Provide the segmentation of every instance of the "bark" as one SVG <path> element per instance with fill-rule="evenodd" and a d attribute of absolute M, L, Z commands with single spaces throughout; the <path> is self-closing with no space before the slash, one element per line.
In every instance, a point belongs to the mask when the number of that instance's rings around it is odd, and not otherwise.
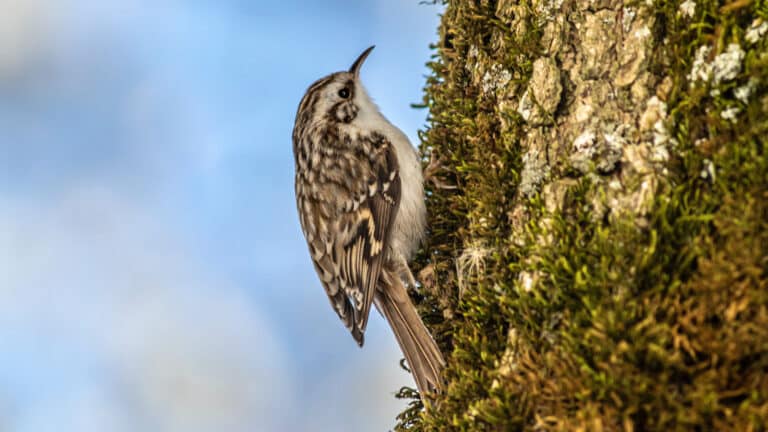
<path fill-rule="evenodd" d="M 447 392 L 425 411 L 417 399 L 400 417 L 399 430 L 428 431 L 469 430 L 765 430 L 768 426 L 768 159 L 764 151 L 768 124 L 768 5 L 765 0 L 724 2 L 678 1 L 533 0 L 529 1 L 448 1 L 424 101 L 430 112 L 429 129 L 421 136 L 427 176 L 430 238 L 417 264 L 423 285 L 420 309 L 447 357 Z"/>

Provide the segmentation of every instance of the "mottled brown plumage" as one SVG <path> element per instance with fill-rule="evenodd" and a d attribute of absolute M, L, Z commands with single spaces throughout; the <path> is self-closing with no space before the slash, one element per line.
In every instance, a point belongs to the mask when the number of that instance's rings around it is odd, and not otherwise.
<path fill-rule="evenodd" d="M 295 189 L 300 220 L 314 266 L 334 309 L 359 345 L 362 346 L 371 304 L 375 304 L 390 324 L 422 393 L 440 390 L 442 383 L 439 375 L 445 363 L 439 350 L 414 308 L 403 282 L 414 283 L 407 263 L 425 233 L 425 216 L 423 183 L 418 156 L 402 132 L 386 120 L 370 100 L 359 79 L 359 69 L 372 47 L 358 58 L 349 71 L 334 73 L 312 84 L 300 103 L 293 132 L 293 145 L 296 167 Z"/>

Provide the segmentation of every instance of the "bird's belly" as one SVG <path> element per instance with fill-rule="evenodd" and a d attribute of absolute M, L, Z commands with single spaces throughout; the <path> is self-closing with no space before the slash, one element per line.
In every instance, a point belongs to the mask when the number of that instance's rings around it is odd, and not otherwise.
<path fill-rule="evenodd" d="M 406 260 L 410 260 L 417 250 L 424 236 L 426 223 L 426 209 L 424 199 L 423 179 L 420 162 L 417 154 L 405 137 L 400 140 L 396 140 L 395 147 L 400 168 L 401 198 L 391 234 L 391 243 L 393 251 L 402 255 Z"/>

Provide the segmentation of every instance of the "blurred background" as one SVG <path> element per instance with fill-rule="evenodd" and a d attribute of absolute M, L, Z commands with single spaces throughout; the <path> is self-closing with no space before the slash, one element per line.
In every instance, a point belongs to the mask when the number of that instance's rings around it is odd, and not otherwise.
<path fill-rule="evenodd" d="M 400 352 L 382 317 L 374 313 L 363 350 L 359 349 L 334 314 L 311 266 L 295 212 L 291 136 L 295 110 L 307 86 L 325 74 L 347 68 L 365 47 L 377 44 L 361 73 L 369 91 L 387 116 L 416 142 L 417 129 L 424 127 L 426 112 L 408 107 L 421 99 L 430 43 L 435 41 L 440 7 L 407 0 L 280 2 L 230 0 L 0 0 L 0 431 L 384 431 L 392 427 L 405 402 L 394 399 L 394 392 L 413 381 L 399 366 Z"/>

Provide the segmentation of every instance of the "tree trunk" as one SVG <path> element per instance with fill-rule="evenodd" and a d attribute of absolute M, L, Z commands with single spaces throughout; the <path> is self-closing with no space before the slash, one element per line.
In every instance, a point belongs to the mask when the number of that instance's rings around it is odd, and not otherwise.
<path fill-rule="evenodd" d="M 448 1 L 440 30 L 441 38 L 426 89 L 425 104 L 430 108 L 430 128 L 422 135 L 427 177 L 430 238 L 417 264 L 423 286 L 420 308 L 448 359 L 447 392 L 424 412 L 417 399 L 400 417 L 399 431 L 604 430 L 766 430 L 768 426 L 768 160 L 765 147 L 768 126 L 768 4 L 765 0 L 738 0 L 728 3 L 694 0 L 611 2 L 602 0 L 462 1 Z"/>

